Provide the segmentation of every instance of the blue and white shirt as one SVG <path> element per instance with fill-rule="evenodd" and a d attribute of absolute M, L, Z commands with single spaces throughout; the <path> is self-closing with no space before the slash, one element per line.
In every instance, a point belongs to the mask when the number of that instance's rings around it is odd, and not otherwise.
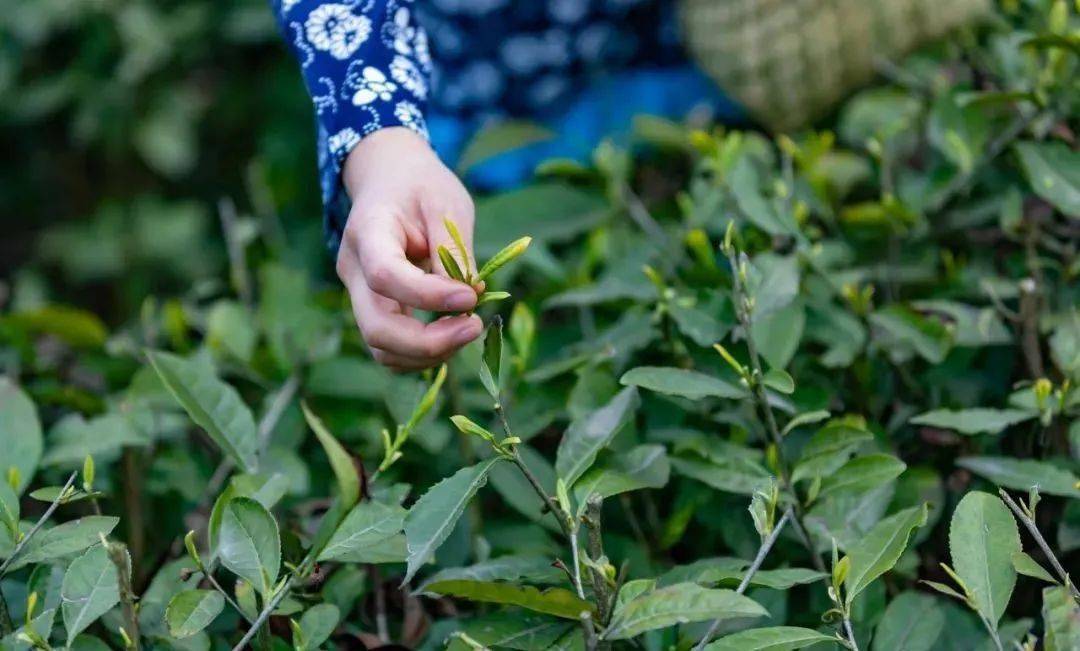
<path fill-rule="evenodd" d="M 319 162 L 329 246 L 335 250 L 350 207 L 339 178 L 346 154 L 365 136 L 383 127 L 403 126 L 429 138 L 429 122 L 455 125 L 456 136 L 433 139 L 441 156 L 450 157 L 470 130 L 487 119 L 512 115 L 556 123 L 584 89 L 629 69 L 646 67 L 655 71 L 686 65 L 677 42 L 673 1 L 651 0 L 272 0 L 278 23 L 300 65 L 317 117 Z"/>

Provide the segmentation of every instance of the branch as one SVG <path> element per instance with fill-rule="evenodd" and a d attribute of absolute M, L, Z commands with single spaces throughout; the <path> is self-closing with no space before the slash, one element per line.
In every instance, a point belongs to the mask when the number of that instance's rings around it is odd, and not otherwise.
<path fill-rule="evenodd" d="M 750 383 L 754 400 L 765 421 L 768 433 L 776 450 L 777 460 L 783 487 L 794 499 L 793 524 L 799 537 L 810 553 L 812 563 L 819 572 L 827 571 L 811 539 L 803 521 L 802 507 L 795 492 L 791 477 L 783 451 L 783 437 L 778 427 L 762 381 L 764 376 L 758 352 L 752 334 L 750 309 L 748 303 L 748 294 L 740 279 L 738 263 L 732 251 L 727 254 L 732 272 L 736 312 L 744 334 L 752 371 Z"/>
<path fill-rule="evenodd" d="M 999 489 L 999 493 L 1007 505 L 1030 533 L 1044 554 L 1063 584 L 1070 592 L 1074 600 L 1080 601 L 1080 591 L 1072 582 L 1070 575 L 1066 571 L 1042 535 L 1033 519 L 1026 513 L 1004 489 Z"/>
<path fill-rule="evenodd" d="M 130 649 L 140 651 L 140 633 L 136 603 L 136 596 L 132 587 L 132 581 L 130 565 L 130 556 L 122 543 L 107 543 L 106 548 L 109 558 L 116 568 L 118 574 L 119 592 L 122 606 L 123 626 L 124 632 L 130 641 Z"/>
<path fill-rule="evenodd" d="M 851 621 L 849 615 L 845 614 L 843 621 L 843 626 L 848 642 L 849 647 L 853 651 L 860 651 L 855 637 Z M 998 642 L 998 651 L 1001 651 L 1000 642 Z"/>
<path fill-rule="evenodd" d="M 277 607 L 287 594 L 291 588 L 295 580 L 295 576 L 288 579 L 265 607 L 238 644 L 233 647 L 232 651 L 243 651 L 269 618 L 271 614 Z"/>
<path fill-rule="evenodd" d="M 0 566 L 0 577 L 4 576 L 8 568 L 24 548 L 31 538 L 35 535 L 58 508 L 68 489 L 73 485 L 78 473 L 77 471 L 73 471 L 69 478 L 59 493 L 41 517 L 34 525 L 31 529 L 18 543 L 8 558 Z"/>
<path fill-rule="evenodd" d="M 754 576 L 760 568 L 768 554 L 778 538 L 780 533 L 788 521 L 792 519 L 793 513 L 792 506 L 788 508 L 773 529 L 763 541 L 751 565 L 745 573 L 736 590 L 736 594 L 744 594 Z M 708 630 L 693 651 L 703 651 L 721 623 L 721 619 L 717 618 L 711 624 Z"/>

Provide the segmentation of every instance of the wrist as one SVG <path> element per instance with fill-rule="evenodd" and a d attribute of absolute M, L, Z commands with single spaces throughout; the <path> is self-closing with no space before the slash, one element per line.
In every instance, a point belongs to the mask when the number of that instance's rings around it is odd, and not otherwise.
<path fill-rule="evenodd" d="M 424 138 L 409 128 L 397 126 L 383 127 L 364 137 L 347 155 L 342 170 L 342 182 L 350 198 L 354 200 L 361 188 L 365 176 L 376 166 L 391 164 L 398 159 L 407 160 L 414 155 L 433 154 L 433 150 Z"/>

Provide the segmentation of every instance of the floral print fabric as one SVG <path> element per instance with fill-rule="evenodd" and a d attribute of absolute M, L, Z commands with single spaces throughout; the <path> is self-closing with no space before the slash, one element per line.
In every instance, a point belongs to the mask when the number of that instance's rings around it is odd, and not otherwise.
<path fill-rule="evenodd" d="M 592 80 L 638 64 L 665 65 L 682 61 L 673 28 L 673 3 L 656 0 L 338 0 L 271 0 L 279 26 L 299 63 L 315 109 L 318 134 L 318 153 L 328 244 L 335 251 L 350 207 L 339 179 L 344 158 L 363 137 L 383 127 L 404 126 L 427 138 L 426 116 L 429 105 L 442 116 L 454 116 L 471 123 L 496 116 L 551 117 L 570 96 Z"/>

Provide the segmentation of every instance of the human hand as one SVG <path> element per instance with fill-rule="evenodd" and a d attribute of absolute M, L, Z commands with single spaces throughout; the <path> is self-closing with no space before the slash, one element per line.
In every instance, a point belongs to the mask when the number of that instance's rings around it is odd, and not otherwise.
<path fill-rule="evenodd" d="M 472 310 L 478 301 L 475 287 L 450 278 L 438 259 L 438 246 L 454 247 L 443 218 L 454 221 L 469 252 L 472 248 L 474 208 L 471 198 L 457 177 L 444 165 L 421 137 L 404 127 L 384 128 L 366 137 L 351 151 L 344 165 L 343 180 L 353 202 L 337 258 L 337 273 L 349 292 L 357 325 L 375 360 L 395 370 L 417 370 L 435 366 L 481 334 L 483 325 L 479 317 L 471 314 L 444 317 L 426 324 L 411 316 L 413 308 L 437 312 L 464 312 Z"/>

